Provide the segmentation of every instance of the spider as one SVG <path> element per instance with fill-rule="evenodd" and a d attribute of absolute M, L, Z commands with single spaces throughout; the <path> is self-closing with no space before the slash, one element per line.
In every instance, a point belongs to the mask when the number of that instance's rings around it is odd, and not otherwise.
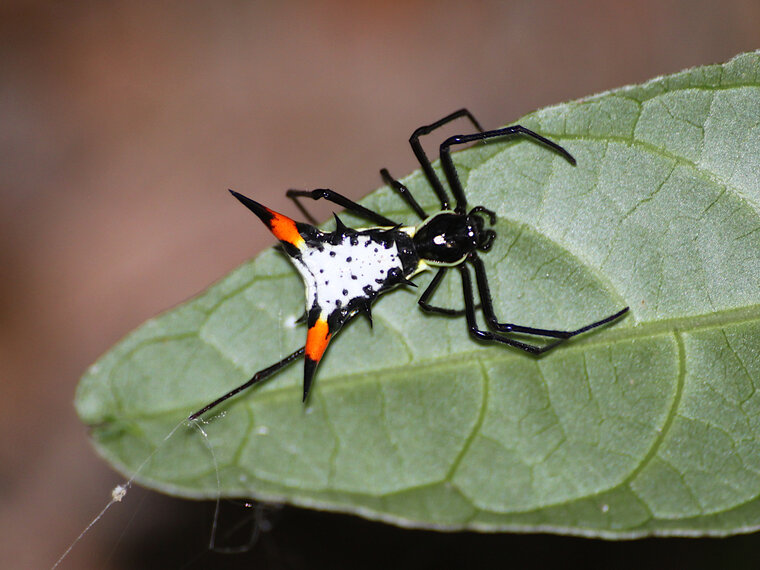
<path fill-rule="evenodd" d="M 371 306 L 380 295 L 398 286 L 416 286 L 410 279 L 423 271 L 435 268 L 437 272 L 417 302 L 423 311 L 452 316 L 464 316 L 471 336 L 481 341 L 501 343 L 534 355 L 540 355 L 568 339 L 616 320 L 628 311 L 629 307 L 572 331 L 546 329 L 500 322 L 495 313 L 485 268 L 478 252 L 488 252 L 497 234 L 486 226 L 496 223 L 496 214 L 482 205 L 468 209 L 467 200 L 451 156 L 451 147 L 476 141 L 513 136 L 524 136 L 544 145 L 575 165 L 577 161 L 562 146 L 520 125 L 485 131 L 467 109 L 461 109 L 433 123 L 417 128 L 408 141 L 442 207 L 428 216 L 406 186 L 391 176 L 386 168 L 380 171 L 383 180 L 397 192 L 423 221 L 415 226 L 404 226 L 329 189 L 289 190 L 286 195 L 296 201 L 300 198 L 325 199 L 376 224 L 372 227 L 355 229 L 346 226 L 335 213 L 336 230 L 325 232 L 309 224 L 294 221 L 232 190 L 233 196 L 259 217 L 281 243 L 282 248 L 302 276 L 306 289 L 306 311 L 303 317 L 308 327 L 306 345 L 273 364 L 257 372 L 247 381 L 189 416 L 191 421 L 249 387 L 266 379 L 300 357 L 304 357 L 303 400 L 307 398 L 318 364 L 333 336 L 356 315 L 363 314 L 371 320 Z M 455 204 L 452 210 L 450 198 L 418 139 L 454 120 L 467 117 L 478 132 L 448 137 L 440 146 L 440 161 Z M 465 309 L 452 309 L 431 305 L 429 301 L 450 268 L 460 271 Z M 510 337 L 509 332 L 553 339 L 545 345 L 535 345 Z M 481 328 L 476 318 L 476 309 L 481 309 L 488 328 Z M 476 303 L 474 289 L 478 292 L 480 303 Z M 474 288 L 470 267 L 476 276 Z"/>

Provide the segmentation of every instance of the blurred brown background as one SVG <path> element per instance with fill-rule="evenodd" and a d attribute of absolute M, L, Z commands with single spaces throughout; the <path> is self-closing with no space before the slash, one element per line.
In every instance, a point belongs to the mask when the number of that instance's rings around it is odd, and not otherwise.
<path fill-rule="evenodd" d="M 490 129 L 534 109 L 701 64 L 715 63 L 760 46 L 760 4 L 757 0 L 597 2 L 512 1 L 476 3 L 408 0 L 404 2 L 109 2 L 3 2 L 0 8 L 0 269 L 0 567 L 48 568 L 108 499 L 111 488 L 121 480 L 92 451 L 71 404 L 78 377 L 92 361 L 145 319 L 193 295 L 272 241 L 226 193 L 228 186 L 259 197 L 266 203 L 293 214 L 282 193 L 289 187 L 329 187 L 356 198 L 379 186 L 381 166 L 402 177 L 416 166 L 406 140 L 414 128 L 466 105 Z M 724 561 L 727 551 L 739 563 L 758 568 L 758 540 L 753 535 L 722 541 L 644 541 L 616 544 L 557 537 L 450 535 L 404 531 L 347 517 L 287 509 L 271 519 L 275 529 L 248 554 L 222 557 L 204 551 L 213 506 L 168 499 L 134 489 L 76 548 L 61 568 L 255 568 L 488 566 L 515 560 L 537 565 L 559 555 L 565 563 L 577 557 L 587 567 L 681 566 Z"/>

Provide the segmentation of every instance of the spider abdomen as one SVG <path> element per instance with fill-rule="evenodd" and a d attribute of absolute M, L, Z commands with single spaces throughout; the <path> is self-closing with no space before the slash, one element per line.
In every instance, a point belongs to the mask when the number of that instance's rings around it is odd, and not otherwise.
<path fill-rule="evenodd" d="M 344 227 L 334 232 L 326 233 L 317 231 L 291 259 L 303 278 L 306 288 L 306 306 L 308 311 L 318 307 L 322 314 L 333 317 L 335 324 L 340 324 L 370 303 L 380 294 L 404 282 L 418 270 L 418 257 L 415 252 L 412 240 L 406 232 L 397 228 L 357 230 Z"/>

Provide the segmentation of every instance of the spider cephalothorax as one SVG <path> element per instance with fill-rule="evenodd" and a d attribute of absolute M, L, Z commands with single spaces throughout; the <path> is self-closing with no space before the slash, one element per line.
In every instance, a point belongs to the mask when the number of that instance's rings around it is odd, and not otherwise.
<path fill-rule="evenodd" d="M 468 255 L 477 250 L 488 251 L 496 235 L 492 230 L 484 230 L 483 213 L 489 214 L 489 223 L 495 223 L 495 214 L 482 207 L 476 207 L 467 214 L 461 214 L 451 211 L 445 211 L 435 214 L 426 220 L 415 229 L 414 236 L 414 243 L 417 253 L 423 261 L 432 266 L 454 266 L 463 262 Z"/>
<path fill-rule="evenodd" d="M 336 230 L 327 233 L 310 224 L 297 222 L 231 190 L 232 194 L 260 218 L 277 238 L 304 280 L 306 291 L 306 309 L 304 319 L 308 327 L 306 344 L 280 361 L 258 372 L 249 380 L 191 415 L 189 419 L 194 419 L 248 387 L 265 379 L 299 357 L 304 356 L 304 401 L 308 394 L 318 365 L 330 341 L 347 322 L 361 312 L 371 319 L 371 306 L 380 295 L 398 286 L 415 284 L 410 280 L 421 271 L 437 268 L 437 272 L 417 302 L 424 311 L 455 316 L 465 316 L 469 333 L 478 340 L 501 343 L 537 355 L 549 350 L 566 339 L 613 321 L 623 315 L 628 308 L 572 331 L 543 329 L 501 322 L 496 318 L 484 265 L 477 252 L 489 250 L 496 236 L 494 230 L 485 228 L 496 223 L 496 214 L 482 205 L 468 210 L 466 197 L 450 154 L 450 146 L 489 139 L 520 135 L 528 137 L 552 149 L 574 165 L 576 161 L 563 147 L 519 125 L 484 132 L 468 110 L 462 109 L 432 124 L 418 128 L 410 137 L 410 144 L 441 206 L 441 210 L 429 217 L 406 187 L 383 169 L 380 173 L 386 182 L 397 191 L 422 221 L 417 226 L 404 226 L 331 190 L 319 189 L 310 191 L 290 190 L 287 195 L 293 198 L 327 199 L 373 222 L 375 227 L 357 229 L 346 227 L 336 215 Z M 451 209 L 449 197 L 419 142 L 420 137 L 459 117 L 468 117 L 479 132 L 447 138 L 440 146 L 441 165 L 455 203 Z M 429 302 L 448 269 L 457 269 L 461 275 L 465 309 L 454 309 L 435 306 Z M 555 339 L 547 344 L 535 345 L 513 337 L 509 332 Z M 479 308 L 486 322 L 486 328 L 480 328 L 476 313 Z M 473 284 L 470 267 L 476 276 Z M 475 290 L 480 302 L 475 302 Z"/>

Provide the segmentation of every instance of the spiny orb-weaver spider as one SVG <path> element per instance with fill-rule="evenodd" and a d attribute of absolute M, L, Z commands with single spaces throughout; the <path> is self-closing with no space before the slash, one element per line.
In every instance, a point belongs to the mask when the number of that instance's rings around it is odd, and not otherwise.
<path fill-rule="evenodd" d="M 416 201 L 407 187 L 392 177 L 385 168 L 380 171 L 385 182 L 397 191 L 422 221 L 418 226 L 404 226 L 329 189 L 289 190 L 286 195 L 296 200 L 300 197 L 328 200 L 374 223 L 375 227 L 358 229 L 348 228 L 335 214 L 336 230 L 326 233 L 312 225 L 294 221 L 230 189 L 235 197 L 262 220 L 281 243 L 283 249 L 302 276 L 306 287 L 306 311 L 304 318 L 308 327 L 306 345 L 266 368 L 255 373 L 252 378 L 189 416 L 193 420 L 240 392 L 272 375 L 299 357 L 304 356 L 303 400 L 307 398 L 317 366 L 333 336 L 357 314 L 363 313 L 371 320 L 371 306 L 380 295 L 400 285 L 416 286 L 410 279 L 424 270 L 437 268 L 437 272 L 418 300 L 421 310 L 452 316 L 465 316 L 469 333 L 478 340 L 502 343 L 535 355 L 548 351 L 567 339 L 616 320 L 628 311 L 628 307 L 595 322 L 571 331 L 553 330 L 499 322 L 495 314 L 485 267 L 477 252 L 489 250 L 497 234 L 485 228 L 486 223 L 494 225 L 496 214 L 482 205 L 468 210 L 467 201 L 450 153 L 452 146 L 501 137 L 526 136 L 552 149 L 575 166 L 575 159 L 562 146 L 520 125 L 485 131 L 467 109 L 461 109 L 431 124 L 417 128 L 409 139 L 412 149 L 441 205 L 441 210 L 429 216 Z M 462 116 L 468 118 L 479 132 L 449 137 L 440 146 L 440 162 L 456 205 L 451 210 L 449 197 L 420 143 L 418 138 Z M 460 270 L 465 309 L 452 309 L 435 306 L 428 303 L 450 267 Z M 556 339 L 544 345 L 534 345 L 509 337 L 506 332 Z M 469 265 L 473 267 L 480 304 L 475 302 Z M 478 307 L 482 310 L 488 329 L 480 329 L 476 317 Z"/>

